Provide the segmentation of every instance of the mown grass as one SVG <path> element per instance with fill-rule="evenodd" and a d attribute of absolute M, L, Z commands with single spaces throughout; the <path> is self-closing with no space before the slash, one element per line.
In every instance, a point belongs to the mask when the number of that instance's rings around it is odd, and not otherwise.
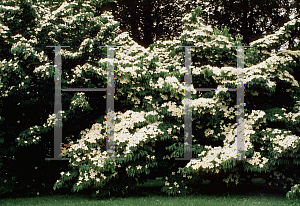
<path fill-rule="evenodd" d="M 140 205 L 144 206 L 153 205 L 177 206 L 186 205 L 213 205 L 225 205 L 253 206 L 266 205 L 275 206 L 296 205 L 300 205 L 300 200 L 287 200 L 284 193 L 278 191 L 272 190 L 265 186 L 261 180 L 253 180 L 253 184 L 246 187 L 240 187 L 228 190 L 209 183 L 202 185 L 202 190 L 198 190 L 200 194 L 178 197 L 170 197 L 160 194 L 160 187 L 164 184 L 164 180 L 156 180 L 150 180 L 143 185 L 139 186 L 137 190 L 129 197 L 123 198 L 112 197 L 103 199 L 95 198 L 81 194 L 72 194 L 48 196 L 40 196 L 28 198 L 5 198 L 0 200 L 0 205 L 5 205 L 9 206 L 14 205 L 36 205 L 40 206 L 68 205 L 72 206 L 87 205 L 127 205 Z"/>

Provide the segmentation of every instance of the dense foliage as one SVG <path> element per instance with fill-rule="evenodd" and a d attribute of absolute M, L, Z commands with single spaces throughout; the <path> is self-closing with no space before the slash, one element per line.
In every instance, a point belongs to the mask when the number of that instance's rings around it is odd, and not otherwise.
<path fill-rule="evenodd" d="M 1 7 L 1 19 L 2 29 L 0 42 L 2 50 L 1 55 L 1 146 L 1 193 L 28 186 L 34 189 L 53 183 L 53 179 L 58 178 L 53 188 L 72 187 L 73 191 L 91 189 L 94 195 L 126 194 L 138 184 L 145 182 L 149 176 L 158 173 L 167 179 L 161 191 L 171 195 L 195 192 L 203 180 L 211 180 L 231 186 L 246 183 L 254 177 L 263 177 L 269 185 L 287 191 L 295 185 L 287 196 L 293 192 L 299 182 L 299 77 L 299 43 L 286 50 L 279 51 L 294 33 L 299 33 L 299 20 L 289 21 L 275 33 L 250 43 L 253 47 L 245 50 L 245 142 L 246 156 L 253 159 L 239 162 L 231 158 L 236 158 L 236 122 L 235 115 L 236 93 L 227 91 L 221 88 L 236 88 L 236 46 L 241 45 L 242 36 L 232 39 L 226 27 L 220 30 L 202 24 L 200 16 L 201 9 L 197 8 L 182 19 L 184 29 L 179 40 L 156 42 L 146 49 L 132 40 L 126 31 L 118 35 L 118 24 L 109 12 L 98 16 L 92 15 L 97 6 L 92 2 L 84 1 L 77 3 L 44 4 L 37 2 L 35 7 L 28 1 L 23 0 L 14 5 Z M 70 157 L 69 167 L 63 162 L 47 162 L 44 157 L 51 157 L 52 153 L 54 121 L 53 106 L 54 53 L 52 49 L 46 49 L 46 45 L 69 45 L 71 48 L 62 48 L 62 86 L 69 88 L 106 87 L 106 49 L 97 47 L 103 45 L 122 45 L 115 51 L 115 109 L 116 113 L 115 126 L 116 154 L 121 160 L 102 160 L 98 158 L 107 158 L 105 144 L 106 140 L 105 93 L 89 92 L 62 93 L 63 105 L 63 136 L 75 142 L 63 156 Z M 192 150 L 194 159 L 190 161 L 179 161 L 174 158 L 183 156 L 184 132 L 184 76 L 186 72 L 184 54 L 184 45 L 198 46 L 192 49 L 192 67 L 193 143 Z M 215 91 L 197 93 L 195 88 L 220 88 Z M 26 20 L 26 25 L 32 24 L 33 29 L 22 27 Z"/>
<path fill-rule="evenodd" d="M 59 176 L 59 171 L 67 167 L 67 161 L 45 161 L 46 157 L 53 157 L 53 125 L 50 123 L 54 121 L 54 49 L 45 47 L 49 45 L 60 45 L 71 46 L 66 50 L 79 52 L 77 56 L 64 55 L 63 60 L 63 81 L 62 86 L 66 87 L 72 76 L 78 69 L 77 65 L 93 68 L 98 65 L 96 59 L 106 57 L 106 52 L 104 48 L 98 48 L 99 45 L 110 45 L 115 36 L 118 23 L 112 20 L 110 16 L 94 16 L 94 12 L 97 8 L 96 4 L 92 2 L 77 1 L 72 3 L 49 1 L 38 1 L 21 0 L 17 1 L 4 1 L 0 8 L 0 30 L 0 69 L 0 97 L 1 108 L 0 115 L 1 122 L 0 127 L 0 167 L 0 194 L 11 192 L 25 193 L 28 191 L 32 193 L 46 189 L 51 191 L 54 183 Z M 63 142 L 68 143 L 67 139 L 76 140 L 81 130 L 91 126 L 100 115 L 105 113 L 105 104 L 104 93 L 90 93 L 80 97 L 90 100 L 89 106 L 94 110 L 82 110 L 79 104 L 70 105 L 70 101 L 77 101 L 79 97 L 73 92 L 62 92 L 62 99 L 63 109 L 67 117 L 64 121 L 63 134 L 65 138 Z M 92 69 L 83 74 L 92 76 L 89 82 L 84 81 L 83 77 L 78 76 L 75 83 L 71 83 L 69 87 L 105 87 L 105 78 L 96 78 L 97 69 Z M 90 46 L 94 48 L 90 53 Z M 89 39 L 94 40 L 92 45 Z M 88 121 L 86 115 L 90 116 Z"/>

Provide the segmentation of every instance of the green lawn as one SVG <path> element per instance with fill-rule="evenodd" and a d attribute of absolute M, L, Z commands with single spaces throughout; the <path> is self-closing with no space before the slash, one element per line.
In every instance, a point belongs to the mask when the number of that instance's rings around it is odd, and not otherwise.
<path fill-rule="evenodd" d="M 201 192 L 202 195 L 196 194 L 184 197 L 170 197 L 159 195 L 160 187 L 164 184 L 164 180 L 149 180 L 145 185 L 139 186 L 139 188 L 131 197 L 125 198 L 118 198 L 100 199 L 94 198 L 80 194 L 47 196 L 39 196 L 32 198 L 6 198 L 0 200 L 0 205 L 21 205 L 19 206 L 28 205 L 42 205 L 46 206 L 59 205 L 102 205 L 140 205 L 144 206 L 161 205 L 179 205 L 177 206 L 186 205 L 199 205 L 203 206 L 208 205 L 236 205 L 240 206 L 247 205 L 255 206 L 264 205 L 276 206 L 295 205 L 300 205 L 300 200 L 287 200 L 284 194 L 277 191 L 272 191 L 263 185 L 261 180 L 252 181 L 255 182 L 250 186 L 246 188 L 237 188 L 233 190 L 228 190 L 220 191 L 212 185 L 206 184 Z"/>

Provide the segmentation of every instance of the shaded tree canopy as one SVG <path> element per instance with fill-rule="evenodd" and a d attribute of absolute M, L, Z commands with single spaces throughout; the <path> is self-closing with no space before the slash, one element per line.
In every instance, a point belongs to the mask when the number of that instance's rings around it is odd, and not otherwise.
<path fill-rule="evenodd" d="M 202 7 L 204 11 L 201 15 L 204 24 L 211 25 L 216 28 L 220 29 L 225 26 L 232 29 L 228 32 L 234 37 L 239 34 L 245 38 L 241 41 L 247 45 L 251 42 L 263 36 L 274 32 L 286 22 L 299 16 L 299 0 L 268 1 L 266 0 L 219 0 L 193 1 L 171 0 L 162 1 L 144 0 L 117 0 L 114 2 L 110 2 L 106 4 L 101 8 L 101 12 L 107 9 L 112 11 L 116 20 L 120 22 L 120 27 L 122 31 L 128 31 L 133 39 L 141 45 L 147 47 L 157 40 L 173 40 L 178 38 L 183 29 L 183 25 L 181 20 L 185 15 L 198 6 Z M 292 44 L 296 36 L 291 38 L 290 44 Z"/>

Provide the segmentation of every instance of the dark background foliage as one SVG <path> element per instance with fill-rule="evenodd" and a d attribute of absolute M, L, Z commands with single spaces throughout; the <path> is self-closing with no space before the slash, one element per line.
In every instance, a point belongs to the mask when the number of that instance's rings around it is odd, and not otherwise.
<path fill-rule="evenodd" d="M 263 0 L 208 0 L 204 1 L 162 0 L 157 1 L 151 0 L 117 0 L 105 4 L 99 9 L 99 13 L 105 10 L 111 10 L 116 20 L 120 22 L 120 27 L 122 31 L 129 31 L 132 38 L 141 45 L 147 47 L 157 40 L 172 40 L 178 38 L 183 30 L 183 25 L 181 20 L 185 14 L 190 13 L 190 11 L 200 5 L 204 11 L 201 15 L 204 24 L 211 25 L 215 28 L 220 29 L 226 25 L 230 29 L 229 33 L 234 37 L 239 34 L 245 38 L 241 41 L 247 45 L 252 41 L 256 40 L 265 35 L 271 34 L 275 31 L 291 18 L 297 18 L 299 15 L 299 0 L 290 1 L 290 0 L 277 1 Z M 291 45 L 296 36 L 292 36 L 290 43 Z"/>

